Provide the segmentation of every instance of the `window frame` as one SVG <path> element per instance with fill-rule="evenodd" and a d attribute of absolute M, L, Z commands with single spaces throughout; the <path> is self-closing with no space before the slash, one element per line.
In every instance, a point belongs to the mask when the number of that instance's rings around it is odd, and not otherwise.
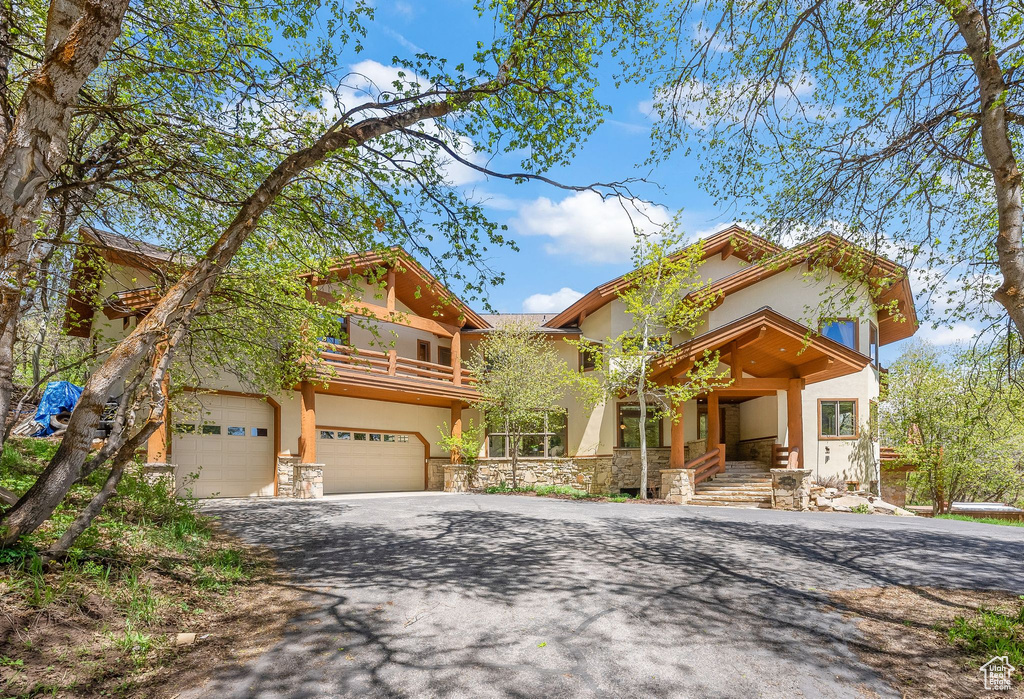
<path fill-rule="evenodd" d="M 879 330 L 877 325 L 873 322 L 868 320 L 869 332 L 869 336 L 868 353 L 871 359 L 871 363 L 876 369 L 880 369 L 880 357 Z"/>
<path fill-rule="evenodd" d="M 452 363 L 451 347 L 445 347 L 441 345 L 437 345 L 437 362 L 439 365 L 451 367 Z M 447 352 L 447 362 L 445 362 L 442 356 L 442 352 Z"/>
<path fill-rule="evenodd" d="M 819 336 L 830 340 L 845 347 L 847 346 L 842 342 L 833 338 L 827 337 L 824 333 L 825 326 L 848 322 L 853 325 L 853 346 L 848 348 L 853 350 L 859 352 L 859 345 L 860 323 L 859 319 L 851 317 L 838 317 L 826 322 L 819 322 L 818 327 L 818 332 Z"/>
<path fill-rule="evenodd" d="M 818 439 L 822 441 L 846 441 L 859 439 L 860 435 L 859 410 L 859 402 L 857 398 L 818 398 L 817 404 Z M 839 404 L 846 402 L 853 403 L 853 423 L 854 431 L 852 435 L 839 435 L 839 414 L 840 416 Z M 822 433 L 822 407 L 823 403 L 836 403 L 836 423 L 837 435 L 826 435 Z"/>
<path fill-rule="evenodd" d="M 588 343 L 588 350 L 581 348 L 578 351 L 578 368 L 580 372 L 584 372 L 595 371 L 597 367 L 597 360 L 595 348 L 599 346 L 595 343 Z"/>
<path fill-rule="evenodd" d="M 617 403 L 616 414 L 616 448 L 624 449 L 629 448 L 631 449 L 639 447 L 627 447 L 623 446 L 622 412 L 623 408 L 639 407 L 639 402 L 621 402 Z M 658 417 L 658 443 L 655 445 L 647 444 L 648 448 L 663 448 L 665 443 L 664 436 L 664 421 L 663 417 Z M 652 409 L 649 403 L 648 408 Z"/>
<path fill-rule="evenodd" d="M 545 431 L 540 432 L 522 433 L 521 438 L 542 436 L 544 443 L 544 454 L 539 456 L 530 456 L 522 455 L 517 458 L 521 459 L 536 460 L 558 458 L 568 458 L 568 446 L 569 422 L 567 412 L 546 411 L 545 418 Z M 511 458 L 510 454 L 509 433 L 504 431 L 493 431 L 487 430 L 484 441 L 486 458 L 492 458 L 507 459 Z M 564 429 L 558 432 L 548 431 L 547 418 L 553 413 L 562 415 L 564 419 Z M 550 456 L 551 447 L 550 436 L 564 435 L 562 456 Z M 496 437 L 503 437 L 505 455 L 496 457 L 491 456 L 491 436 Z"/>
<path fill-rule="evenodd" d="M 417 339 L 417 361 L 431 362 L 431 344 L 429 341 L 421 339 Z M 421 353 L 422 355 L 426 359 L 421 359 Z"/>

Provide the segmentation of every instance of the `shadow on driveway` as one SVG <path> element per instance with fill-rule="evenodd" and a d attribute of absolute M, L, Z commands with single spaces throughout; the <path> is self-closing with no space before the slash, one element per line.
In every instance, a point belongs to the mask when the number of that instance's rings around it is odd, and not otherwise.
<path fill-rule="evenodd" d="M 892 518 L 570 502 L 499 496 L 436 497 L 352 502 L 218 501 L 205 507 L 245 540 L 275 549 L 293 584 L 309 594 L 318 610 L 297 620 L 286 637 L 255 662 L 225 671 L 193 696 L 656 696 L 848 696 L 862 691 L 894 696 L 885 681 L 856 659 L 857 631 L 836 613 L 824 611 L 830 589 L 851 587 L 901 585 L 1004 589 L 1024 583 L 1024 532 L 997 532 L 972 524 L 899 520 Z"/>

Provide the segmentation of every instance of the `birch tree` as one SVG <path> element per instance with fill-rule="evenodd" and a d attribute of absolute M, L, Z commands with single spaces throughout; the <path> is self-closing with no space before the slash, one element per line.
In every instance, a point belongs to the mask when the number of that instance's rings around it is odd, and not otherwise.
<path fill-rule="evenodd" d="M 777 0 L 754 2 L 678 2 L 667 10 L 679 29 L 679 41 L 652 100 L 658 160 L 683 151 L 697 155 L 701 166 L 698 182 L 736 218 L 754 223 L 761 234 L 789 244 L 827 230 L 914 269 L 924 317 L 949 324 L 965 321 L 1024 334 L 1024 262 L 1021 155 L 1024 144 L 1024 45 L 1020 40 L 1024 12 L 1019 2 L 975 2 L 971 0 L 905 0 L 862 3 L 849 0 Z"/>
<path fill-rule="evenodd" d="M 605 391 L 612 397 L 630 396 L 637 400 L 639 409 L 640 497 L 646 499 L 649 465 L 646 421 L 669 417 L 673 422 L 679 419 L 679 406 L 718 385 L 728 385 L 727 375 L 719 371 L 718 352 L 710 353 L 698 359 L 682 378 L 669 383 L 655 381 L 652 371 L 654 361 L 668 351 L 678 342 L 693 337 L 718 299 L 714 294 L 702 293 L 711 284 L 698 273 L 704 258 L 701 243 L 684 247 L 678 232 L 656 237 L 638 234 L 633 254 L 634 270 L 623 277 L 623 285 L 617 296 L 629 321 L 628 327 L 617 336 L 609 337 L 599 346 L 582 340 L 579 345 L 582 351 L 591 353 L 604 380 Z"/>
<path fill-rule="evenodd" d="M 290 128 L 271 141 L 276 164 L 257 173 L 257 182 L 241 202 L 208 208 L 204 221 L 215 228 L 209 247 L 169 285 L 147 315 L 92 373 L 55 456 L 30 490 L 3 517 L 0 544 L 9 544 L 44 522 L 82 473 L 94 429 L 110 392 L 155 353 L 173 356 L 182 333 L 202 312 L 223 273 L 248 241 L 266 230 L 267 218 L 287 219 L 296 205 L 301 212 L 313 200 L 322 200 L 324 209 L 344 210 L 347 227 L 363 241 L 377 239 L 387 230 L 408 230 L 407 213 L 428 210 L 435 235 L 449 239 L 449 260 L 472 260 L 478 256 L 480 239 L 504 245 L 500 229 L 484 217 L 481 208 L 450 187 L 442 167 L 453 160 L 476 170 L 520 181 L 539 179 L 555 183 L 540 173 L 568 161 L 582 137 L 596 127 L 607 108 L 594 97 L 598 61 L 613 58 L 622 79 L 635 79 L 645 71 L 637 55 L 619 56 L 622 51 L 645 46 L 651 7 L 643 0 L 578 4 L 567 0 L 493 1 L 479 7 L 494 16 L 494 38 L 481 44 L 470 65 L 449 66 L 446 60 L 421 55 L 385 89 L 353 101 L 335 100 L 335 110 L 288 113 Z M 481 147 L 523 153 L 523 172 L 498 173 L 473 162 L 459 146 L 467 138 Z M 333 176 L 314 189 L 315 199 L 303 189 L 307 177 L 326 172 Z M 630 195 L 627 187 L 615 184 L 590 186 L 608 195 Z M 143 385 L 156 385 L 167 362 L 157 360 Z M 345 13 L 343 21 L 358 26 L 359 14 Z M 413 219 L 424 225 L 422 212 Z M 355 28 L 347 36 L 361 35 Z"/>

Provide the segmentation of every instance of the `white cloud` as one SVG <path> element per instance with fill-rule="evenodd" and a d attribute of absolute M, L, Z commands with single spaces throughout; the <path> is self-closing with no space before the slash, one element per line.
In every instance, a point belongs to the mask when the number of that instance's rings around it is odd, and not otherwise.
<path fill-rule="evenodd" d="M 918 331 L 917 336 L 937 346 L 945 346 L 957 343 L 966 343 L 972 341 L 979 335 L 980 331 L 966 323 L 959 322 L 949 326 L 942 326 L 935 328 L 923 327 Z"/>
<path fill-rule="evenodd" d="M 634 228 L 653 235 L 672 218 L 665 207 L 648 205 L 640 201 L 614 198 L 602 199 L 597 193 L 587 191 L 573 194 L 558 202 L 542 197 L 523 204 L 519 208 L 517 216 L 510 221 L 510 226 L 517 234 L 525 236 L 542 236 L 548 239 L 543 248 L 548 254 L 569 256 L 578 261 L 589 263 L 621 263 L 629 261 L 635 239 Z"/>
<path fill-rule="evenodd" d="M 582 293 L 568 287 L 564 287 L 553 293 L 549 294 L 536 293 L 526 298 L 522 305 L 523 311 L 529 313 L 537 313 L 558 312 L 563 310 L 582 297 Z"/>
<path fill-rule="evenodd" d="M 387 102 L 407 92 L 423 91 L 430 87 L 420 76 L 399 67 L 386 65 L 373 60 L 364 60 L 352 65 L 349 72 L 335 89 L 325 89 L 324 102 L 328 120 L 334 121 L 344 112 L 367 102 Z M 487 160 L 486 155 L 477 151 L 472 140 L 465 136 L 455 136 L 448 131 L 442 121 L 424 121 L 413 127 L 425 134 L 443 140 L 463 159 L 474 165 L 483 166 Z M 485 179 L 483 174 L 442 152 L 435 156 L 448 183 L 454 186 L 460 186 Z M 355 118 L 361 118 L 384 115 L 386 111 L 379 110 L 364 110 Z M 416 152 L 426 156 L 429 147 L 425 142 L 420 141 L 415 144 Z"/>

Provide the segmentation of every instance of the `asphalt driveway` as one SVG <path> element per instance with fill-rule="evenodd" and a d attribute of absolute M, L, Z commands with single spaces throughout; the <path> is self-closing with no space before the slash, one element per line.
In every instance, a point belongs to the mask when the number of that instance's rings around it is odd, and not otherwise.
<path fill-rule="evenodd" d="M 279 645 L 248 665 L 228 669 L 189 696 L 248 697 L 381 696 L 524 697 L 597 696 L 692 697 L 895 696 L 886 681 L 860 662 L 853 649 L 859 635 L 853 624 L 824 609 L 829 590 L 861 586 L 908 585 L 1004 589 L 1024 593 L 1024 529 L 956 522 L 857 515 L 579 502 L 505 496 L 441 495 L 312 501 L 211 501 L 204 507 L 245 540 L 274 548 L 296 587 L 308 590 L 317 611 L 297 620 Z"/>

